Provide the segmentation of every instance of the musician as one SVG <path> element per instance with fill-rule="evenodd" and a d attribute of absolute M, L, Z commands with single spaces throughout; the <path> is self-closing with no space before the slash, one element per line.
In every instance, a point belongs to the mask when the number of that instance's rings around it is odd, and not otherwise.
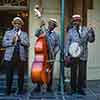
<path fill-rule="evenodd" d="M 72 21 L 70 27 L 67 28 L 67 32 L 68 34 L 66 38 L 65 47 L 65 60 L 68 62 L 66 63 L 70 62 L 71 72 L 71 94 L 78 92 L 80 94 L 84 95 L 86 94 L 84 90 L 84 89 L 86 86 L 86 78 L 87 74 L 86 76 L 87 68 L 88 52 L 88 42 L 93 43 L 95 39 L 95 36 L 93 28 L 89 28 L 85 26 L 82 26 L 81 23 L 81 19 L 80 15 L 73 15 L 72 17 Z M 81 48 L 79 52 L 80 52 L 80 55 L 77 57 L 75 57 L 75 53 L 73 57 L 69 52 L 69 48 L 72 43 L 74 43 L 74 42 L 78 43 Z"/>
<path fill-rule="evenodd" d="M 44 29 L 46 34 L 44 35 L 46 36 L 49 48 L 49 53 L 48 51 L 49 59 L 50 60 L 55 60 L 56 56 L 57 52 L 58 54 L 59 48 L 60 43 L 58 35 L 54 30 L 57 26 L 57 22 L 56 19 L 50 18 L 50 20 L 48 22 L 48 29 Z M 38 29 L 35 35 L 37 37 L 39 37 L 43 32 L 44 34 L 42 27 L 43 25 L 44 27 L 45 23 L 44 21 L 41 21 L 40 29 Z M 50 91 L 48 92 L 52 91 L 52 78 L 53 74 L 52 76 L 53 72 L 53 66 L 54 62 L 52 63 L 50 63 L 52 67 L 51 79 L 49 84 L 47 86 L 47 91 Z M 38 85 L 35 89 L 35 91 L 40 91 L 40 86 L 38 83 Z"/>
<path fill-rule="evenodd" d="M 21 94 L 23 92 L 24 78 L 24 68 L 28 55 L 29 40 L 28 35 L 27 33 L 22 31 L 21 29 L 24 24 L 23 20 L 19 17 L 15 17 L 12 22 L 13 27 L 14 28 L 10 30 L 5 32 L 5 34 L 3 40 L 3 47 L 5 47 L 4 62 L 5 62 L 6 72 L 6 95 L 10 95 L 11 93 L 12 88 L 11 90 L 12 85 L 13 77 L 15 67 L 17 68 L 18 76 L 18 85 L 17 94 Z"/>

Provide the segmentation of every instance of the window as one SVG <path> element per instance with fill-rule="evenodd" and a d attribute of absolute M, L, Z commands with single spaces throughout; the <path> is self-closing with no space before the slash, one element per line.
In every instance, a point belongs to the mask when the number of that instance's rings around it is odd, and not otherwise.
<path fill-rule="evenodd" d="M 88 0 L 88 9 L 93 9 L 93 0 Z"/>

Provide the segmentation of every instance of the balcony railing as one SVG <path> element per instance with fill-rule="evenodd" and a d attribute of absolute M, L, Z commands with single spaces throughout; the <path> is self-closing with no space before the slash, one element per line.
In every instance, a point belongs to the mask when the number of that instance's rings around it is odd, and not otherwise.
<path fill-rule="evenodd" d="M 27 1 L 29 0 L 0 0 L 0 6 L 7 6 L 5 5 L 10 6 L 27 6 Z"/>
<path fill-rule="evenodd" d="M 19 9 L 23 10 L 27 10 L 29 6 L 28 7 L 29 1 L 30 0 L 0 0 L 0 10 L 21 10 Z"/>

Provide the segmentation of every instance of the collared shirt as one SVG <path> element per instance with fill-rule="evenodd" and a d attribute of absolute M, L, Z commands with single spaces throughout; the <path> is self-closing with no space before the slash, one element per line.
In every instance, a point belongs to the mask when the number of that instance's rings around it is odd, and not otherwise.
<path fill-rule="evenodd" d="M 88 28 L 84 26 L 81 26 L 79 29 L 79 33 L 76 28 L 77 27 L 73 27 L 68 30 L 68 34 L 66 38 L 65 47 L 64 52 L 67 57 L 68 55 L 68 51 L 69 47 L 72 42 L 78 42 L 83 48 L 83 50 L 80 56 L 80 59 L 83 60 L 87 60 L 88 56 L 88 42 L 92 42 L 90 41 L 94 42 L 95 38 L 94 30 L 92 28 Z"/>

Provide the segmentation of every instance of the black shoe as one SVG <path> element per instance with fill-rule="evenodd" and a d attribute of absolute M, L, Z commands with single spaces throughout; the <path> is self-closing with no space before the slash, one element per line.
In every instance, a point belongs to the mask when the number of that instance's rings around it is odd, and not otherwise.
<path fill-rule="evenodd" d="M 7 91 L 9 90 L 5 91 L 5 95 L 9 96 L 10 94 L 11 96 L 11 91 Z"/>
<path fill-rule="evenodd" d="M 67 92 L 68 95 L 72 95 L 76 93 L 76 91 L 75 90 L 71 90 L 68 94 Z"/>
<path fill-rule="evenodd" d="M 6 96 L 10 96 L 12 94 L 10 92 L 6 92 L 5 94 Z"/>
<path fill-rule="evenodd" d="M 57 86 L 57 91 L 61 91 L 61 88 L 59 83 Z"/>
<path fill-rule="evenodd" d="M 47 88 L 47 92 L 52 92 L 52 89 L 51 88 Z"/>
<path fill-rule="evenodd" d="M 78 90 L 78 94 L 82 95 L 86 95 L 85 91 L 83 90 Z"/>
<path fill-rule="evenodd" d="M 37 86 L 34 90 L 34 92 L 40 92 L 41 91 L 40 86 Z"/>
<path fill-rule="evenodd" d="M 24 91 L 22 90 L 20 91 L 16 91 L 15 95 L 24 95 Z"/>

